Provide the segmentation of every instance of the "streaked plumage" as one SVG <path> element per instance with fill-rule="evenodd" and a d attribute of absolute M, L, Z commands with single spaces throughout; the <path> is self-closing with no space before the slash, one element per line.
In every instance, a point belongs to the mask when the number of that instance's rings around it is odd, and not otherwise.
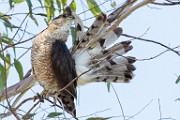
<path fill-rule="evenodd" d="M 45 89 L 45 93 L 47 96 L 51 96 L 56 98 L 65 110 L 66 111 L 75 117 L 76 117 L 76 112 L 74 103 L 74 99 L 77 95 L 76 90 L 76 81 L 72 84 L 68 86 L 65 90 L 60 90 L 62 89 L 77 76 L 76 73 L 74 60 L 73 60 L 69 51 L 65 43 L 68 37 L 68 33 L 72 20 L 72 16 L 70 8 L 66 8 L 65 13 L 54 19 L 52 21 L 49 25 L 48 28 L 43 31 L 38 35 L 35 37 L 34 42 L 32 48 L 31 57 L 33 73 L 35 78 L 39 83 Z"/>
<path fill-rule="evenodd" d="M 93 82 L 107 82 L 107 81 L 119 83 L 122 82 L 128 82 L 134 77 L 132 72 L 136 69 L 133 64 L 135 61 L 135 57 L 127 57 L 123 55 L 134 48 L 130 45 L 131 41 L 126 41 L 120 42 L 110 47 L 119 37 L 122 33 L 122 28 L 118 27 L 108 32 L 104 37 L 103 34 L 116 18 L 110 18 L 118 15 L 113 14 L 108 17 L 103 13 L 96 17 L 96 19 L 88 31 L 84 33 L 83 26 L 81 21 L 76 21 L 75 23 L 77 31 L 77 39 L 75 44 L 69 51 L 65 43 L 68 37 L 68 31 L 70 27 L 72 20 L 72 16 L 76 18 L 79 17 L 71 11 L 69 7 L 66 9 L 64 14 L 56 18 L 50 23 L 49 27 L 39 34 L 34 40 L 31 57 L 32 61 L 33 74 L 39 83 L 44 88 L 47 95 L 51 96 L 56 98 L 64 108 L 66 112 L 70 113 L 72 116 L 76 117 L 76 112 L 75 108 L 74 101 L 77 95 L 76 90 L 76 85 L 84 85 Z M 78 78 L 76 81 L 69 85 L 66 89 L 62 91 L 62 89 L 69 83 L 76 78 Z"/>

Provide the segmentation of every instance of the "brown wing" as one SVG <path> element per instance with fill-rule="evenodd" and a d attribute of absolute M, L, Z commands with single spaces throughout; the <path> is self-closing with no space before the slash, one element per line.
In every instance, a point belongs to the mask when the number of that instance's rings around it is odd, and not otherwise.
<path fill-rule="evenodd" d="M 76 73 L 74 60 L 73 60 L 71 55 L 66 45 L 63 41 L 59 40 L 57 40 L 52 44 L 51 59 L 53 71 L 55 73 L 55 77 L 56 76 L 60 86 L 61 86 L 61 88 L 65 87 L 68 83 L 70 83 L 73 79 L 77 77 Z M 76 97 L 76 89 L 75 91 L 76 84 L 76 80 L 73 84 L 68 87 L 68 90 L 70 90 L 71 94 L 75 96 L 73 97 Z"/>
<path fill-rule="evenodd" d="M 61 89 L 65 87 L 68 84 L 75 78 L 77 77 L 76 73 L 74 60 L 73 60 L 71 55 L 66 45 L 63 41 L 59 40 L 56 40 L 52 45 L 51 56 L 52 68 Z M 75 112 L 74 97 L 75 99 L 77 95 L 76 90 L 76 81 L 75 81 L 64 90 L 59 93 L 58 96 L 61 100 L 61 102 L 59 103 L 63 104 L 64 109 L 68 112 L 75 116 Z"/>

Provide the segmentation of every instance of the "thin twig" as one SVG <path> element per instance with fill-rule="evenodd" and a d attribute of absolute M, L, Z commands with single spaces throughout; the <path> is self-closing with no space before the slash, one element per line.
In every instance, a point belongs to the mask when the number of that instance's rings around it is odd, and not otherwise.
<path fill-rule="evenodd" d="M 88 115 L 79 116 L 78 118 L 82 118 L 92 116 L 99 113 L 105 112 L 111 109 L 106 109 L 104 110 L 97 111 Z"/>
<path fill-rule="evenodd" d="M 13 114 L 9 111 L 5 113 L 0 113 L 0 119 L 2 119 L 11 115 Z"/>
<path fill-rule="evenodd" d="M 161 107 L 160 100 L 159 98 L 158 101 L 159 113 L 160 120 L 162 119 Z"/>
<path fill-rule="evenodd" d="M 132 116 L 127 119 L 128 120 L 132 118 L 133 118 L 138 115 L 148 107 L 153 101 L 153 99 L 139 111 Z"/>
<path fill-rule="evenodd" d="M 175 53 L 179 56 L 180 56 L 180 52 L 176 51 L 173 49 L 159 42 L 151 40 L 138 37 L 132 36 L 133 35 L 122 34 L 122 36 L 131 38 L 143 41 L 154 43 L 166 48 Z"/>
<path fill-rule="evenodd" d="M 180 5 L 180 2 L 173 2 L 169 0 L 166 0 L 168 3 L 163 2 L 165 3 L 153 2 L 151 4 L 165 6 L 171 6 Z"/>
<path fill-rule="evenodd" d="M 125 19 L 133 12 L 139 8 L 145 5 L 154 1 L 155 0 L 145 0 L 141 2 L 134 6 L 130 8 L 128 8 L 130 9 L 126 11 L 118 18 L 117 22 L 116 20 L 115 22 L 112 26 L 107 29 L 103 35 L 109 32 L 110 31 L 112 31 L 114 29 Z M 135 1 L 137 0 L 132 0 L 132 2 Z"/>
<path fill-rule="evenodd" d="M 152 57 L 148 58 L 141 59 L 137 58 L 136 57 L 136 61 L 142 61 L 151 60 L 156 58 L 160 56 L 169 51 L 171 50 L 168 49 Z M 180 46 L 178 46 L 171 49 L 176 49 L 180 47 Z"/>
<path fill-rule="evenodd" d="M 39 101 L 35 103 L 24 116 L 27 116 L 40 102 L 41 101 Z"/>
<path fill-rule="evenodd" d="M 61 91 L 65 90 L 65 89 L 75 82 L 77 80 L 79 80 L 77 79 L 86 73 L 93 69 L 93 68 L 90 69 L 82 73 L 78 76 L 75 78 L 64 87 L 61 89 L 59 90 Z"/>
<path fill-rule="evenodd" d="M 22 26 L 29 15 L 31 13 L 29 12 L 22 21 L 18 29 L 15 33 L 12 38 L 12 40 L 15 38 L 19 31 Z"/>
<path fill-rule="evenodd" d="M 62 109 L 62 106 L 59 105 L 47 98 L 44 99 L 46 100 L 52 104 L 54 105 L 52 106 L 56 106 Z"/>
<path fill-rule="evenodd" d="M 19 27 L 18 28 L 18 29 L 15 33 L 12 38 L 13 41 L 14 39 L 18 33 L 21 29 L 21 25 L 22 26 L 29 15 L 30 14 L 32 14 L 32 11 L 36 10 L 36 9 L 43 8 L 47 8 L 49 7 L 41 6 L 40 7 L 36 7 L 32 9 L 33 10 L 28 12 L 22 21 Z M 1 52 L 5 51 L 6 49 L 14 46 L 28 41 L 34 38 L 36 35 L 26 40 L 17 42 L 17 43 L 9 45 L 4 48 L 0 51 Z"/>
<path fill-rule="evenodd" d="M 27 39 L 20 42 L 19 42 L 12 44 L 8 45 L 1 50 L 0 52 L 2 52 L 9 48 L 16 46 L 16 45 L 24 43 L 33 39 L 36 35 L 32 37 Z"/>
<path fill-rule="evenodd" d="M 98 5 L 93 7 L 93 8 L 82 11 L 84 12 L 78 13 L 78 15 L 84 14 L 84 13 L 89 11 L 90 10 L 100 6 L 104 4 L 110 0 L 107 0 L 103 2 L 104 3 L 98 4 Z"/>
<path fill-rule="evenodd" d="M 118 101 L 119 105 L 121 109 L 122 115 L 124 120 L 126 120 L 125 117 L 124 111 L 120 100 L 116 91 L 113 85 L 111 83 L 111 87 L 112 87 Z"/>
<path fill-rule="evenodd" d="M 30 49 L 31 51 L 31 47 L 28 49 L 23 53 L 19 56 L 20 57 L 15 60 L 17 60 L 21 59 L 25 54 L 29 52 Z M 14 64 L 14 63 L 13 62 L 13 64 Z"/>
<path fill-rule="evenodd" d="M 16 111 L 18 109 L 25 103 L 28 101 L 33 100 L 36 98 L 34 97 L 29 97 L 31 98 L 24 99 L 20 104 L 16 106 L 14 110 Z"/>
<path fill-rule="evenodd" d="M 157 120 L 178 120 L 170 117 L 168 118 L 162 118 Z"/>
<path fill-rule="evenodd" d="M 19 42 L 24 38 L 26 31 L 27 27 L 27 23 L 29 22 L 26 22 L 24 30 L 21 32 L 23 32 L 21 37 L 18 42 Z"/>

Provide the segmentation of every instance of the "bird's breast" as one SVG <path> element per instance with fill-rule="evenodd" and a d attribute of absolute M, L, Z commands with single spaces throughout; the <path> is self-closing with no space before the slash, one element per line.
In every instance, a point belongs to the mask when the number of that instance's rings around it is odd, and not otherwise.
<path fill-rule="evenodd" d="M 31 53 L 33 72 L 35 78 L 41 86 L 43 86 L 44 89 L 50 91 L 48 92 L 53 94 L 58 88 L 59 90 L 59 87 L 57 83 L 56 78 L 53 72 L 52 73 L 52 68 L 51 64 L 52 65 L 50 57 L 52 46 L 51 44 L 43 43 L 39 44 L 34 44 L 32 48 L 32 53 Z"/>

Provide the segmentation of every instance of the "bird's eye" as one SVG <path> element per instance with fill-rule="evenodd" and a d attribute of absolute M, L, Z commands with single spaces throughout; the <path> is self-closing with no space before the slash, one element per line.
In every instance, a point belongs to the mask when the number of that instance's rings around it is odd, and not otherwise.
<path fill-rule="evenodd" d="M 62 13 L 62 17 L 66 18 L 69 17 L 67 18 L 72 18 L 72 16 L 64 13 L 63 15 Z"/>
<path fill-rule="evenodd" d="M 67 14 L 64 14 L 61 16 L 66 17 L 67 17 Z"/>

